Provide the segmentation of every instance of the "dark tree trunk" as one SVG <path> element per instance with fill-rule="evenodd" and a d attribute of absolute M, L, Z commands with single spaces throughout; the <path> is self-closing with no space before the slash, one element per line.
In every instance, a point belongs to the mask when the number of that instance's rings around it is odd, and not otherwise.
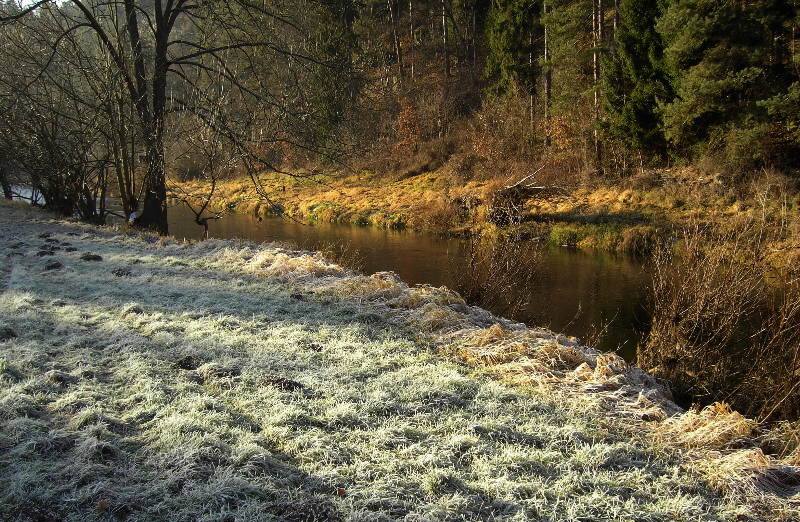
<path fill-rule="evenodd" d="M 139 32 L 137 14 L 132 0 L 125 0 L 127 22 L 127 30 L 134 56 L 134 67 L 137 95 L 134 101 L 141 120 L 147 152 L 148 169 L 144 187 L 144 202 L 139 224 L 144 227 L 157 231 L 160 235 L 168 235 L 168 229 L 166 199 L 166 179 L 163 134 L 166 97 L 167 45 L 169 31 L 160 2 L 156 1 L 156 39 L 154 53 L 154 65 L 152 85 L 152 111 L 149 105 L 149 100 L 141 38 Z"/>
<path fill-rule="evenodd" d="M 165 99 L 166 95 L 166 64 L 161 64 L 157 57 L 153 83 L 153 119 L 147 146 L 147 159 L 148 163 L 147 184 L 145 188 L 144 204 L 140 221 L 141 226 L 157 231 L 161 235 L 168 235 L 166 188 L 165 156 L 163 139 Z"/>
<path fill-rule="evenodd" d="M 166 182 L 163 139 L 163 129 L 161 124 L 157 124 L 147 145 L 147 154 L 148 168 L 142 213 L 138 223 L 143 227 L 157 231 L 161 235 L 168 235 L 166 196 Z"/>
<path fill-rule="evenodd" d="M 125 119 L 124 104 L 121 98 L 117 96 L 110 105 L 109 112 L 113 122 L 114 128 L 109 141 L 109 148 L 112 154 L 119 196 L 127 219 L 138 208 L 133 183 L 134 179 L 134 169 L 131 156 L 128 151 L 128 138 L 126 130 L 127 126 Z"/>
<path fill-rule="evenodd" d="M 4 166 L 0 165 L 0 187 L 2 188 L 3 196 L 5 199 L 9 200 L 13 199 L 13 194 L 11 188 L 10 182 L 8 180 L 6 171 Z"/>

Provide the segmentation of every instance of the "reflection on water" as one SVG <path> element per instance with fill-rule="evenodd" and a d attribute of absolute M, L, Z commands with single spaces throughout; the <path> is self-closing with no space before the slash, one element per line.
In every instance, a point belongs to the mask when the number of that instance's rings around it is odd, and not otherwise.
<path fill-rule="evenodd" d="M 597 348 L 605 350 L 618 350 L 627 360 L 632 360 L 646 320 L 642 307 L 649 279 L 640 264 L 630 259 L 601 253 L 589 253 L 564 249 L 547 249 L 535 265 L 537 273 L 533 281 L 511 290 L 524 296 L 529 305 L 512 318 L 534 326 L 542 326 L 584 339 L 603 325 L 611 323 Z M 232 214 L 210 224 L 210 236 L 218 238 L 241 238 L 256 241 L 287 241 L 304 248 L 316 250 L 331 244 L 343 243 L 359 253 L 365 272 L 393 271 L 410 284 L 427 284 L 457 288 L 459 279 L 467 269 L 468 248 L 466 241 L 410 232 L 331 224 L 310 226 L 279 218 L 267 218 L 261 221 L 251 216 Z M 203 229 L 195 224 L 191 212 L 183 207 L 170 208 L 169 219 L 170 232 L 175 236 L 196 239 L 202 238 Z"/>

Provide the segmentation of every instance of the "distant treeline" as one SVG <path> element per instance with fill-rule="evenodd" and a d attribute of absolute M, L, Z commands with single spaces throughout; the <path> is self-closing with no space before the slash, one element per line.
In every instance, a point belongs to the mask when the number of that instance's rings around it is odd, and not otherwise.
<path fill-rule="evenodd" d="M 359 17 L 382 18 L 390 23 L 367 23 L 359 36 L 363 48 L 372 48 L 381 41 L 386 58 L 381 64 L 401 99 L 398 103 L 399 120 L 395 130 L 406 134 L 411 112 L 423 140 L 446 132 L 463 117 L 497 104 L 506 107 L 489 133 L 509 133 L 534 156 L 571 157 L 573 167 L 589 171 L 707 159 L 735 171 L 764 167 L 796 168 L 800 143 L 800 60 L 797 53 L 798 11 L 796 0 L 723 1 L 719 0 L 528 0 L 461 1 L 439 0 L 401 2 L 389 0 L 362 5 Z M 509 115 L 508 97 L 519 101 Z"/>

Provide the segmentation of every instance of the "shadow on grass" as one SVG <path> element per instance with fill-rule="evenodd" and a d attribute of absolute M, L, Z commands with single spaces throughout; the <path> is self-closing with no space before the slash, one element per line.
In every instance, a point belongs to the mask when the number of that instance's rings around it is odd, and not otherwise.
<path fill-rule="evenodd" d="M 139 382 L 131 383 L 130 369 L 125 366 L 134 355 L 124 349 L 103 346 L 101 329 L 87 333 L 84 326 L 68 323 L 39 308 L 37 316 L 37 330 L 60 332 L 62 336 L 80 335 L 81 354 L 68 354 L 77 347 L 69 344 L 46 347 L 42 341 L 41 374 L 23 383 L 22 396 L 52 399 L 26 402 L 19 409 L 17 419 L 5 419 L 0 428 L 4 440 L 16 430 L 16 440 L 0 459 L 4 485 L 0 489 L 6 505 L 2 512 L 12 512 L 24 520 L 67 520 L 82 512 L 82 516 L 123 520 L 133 516 L 152 516 L 155 503 L 166 520 L 168 512 L 189 511 L 192 517 L 212 516 L 219 520 L 232 520 L 243 505 L 256 502 L 280 520 L 340 520 L 336 484 L 302 470 L 296 460 L 264 439 L 256 438 L 248 453 L 242 454 L 201 424 L 181 423 L 172 447 L 160 447 L 168 433 L 152 432 L 169 419 L 162 415 L 163 409 L 172 408 L 171 414 L 222 417 L 224 431 L 256 435 L 263 429 L 258 419 L 224 401 L 214 400 L 233 384 L 222 375 L 211 375 L 197 383 L 192 370 L 179 368 L 180 363 L 169 359 L 173 351 L 160 351 L 134 330 L 115 333 L 142 340 L 142 347 L 134 353 L 139 365 L 148 369 L 173 371 L 168 380 L 149 380 L 142 374 Z M 187 405 L 172 405 L 172 399 L 130 418 L 114 407 L 128 400 L 133 407 L 142 399 L 137 392 L 129 397 L 115 395 L 121 390 L 134 390 L 140 385 L 166 388 L 169 394 L 194 385 L 194 393 L 204 397 L 194 411 Z M 73 373 L 44 368 L 57 366 Z M 69 368 L 76 355 L 80 362 Z M 22 335 L 35 342 L 37 336 Z"/>

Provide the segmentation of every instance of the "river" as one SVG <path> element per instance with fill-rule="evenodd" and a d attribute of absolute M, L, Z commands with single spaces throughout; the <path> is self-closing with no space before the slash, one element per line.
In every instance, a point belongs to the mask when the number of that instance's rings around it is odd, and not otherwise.
<path fill-rule="evenodd" d="M 513 319 L 534 326 L 543 326 L 559 332 L 585 339 L 605 325 L 605 332 L 596 344 L 597 348 L 606 351 L 616 350 L 628 361 L 634 360 L 637 346 L 648 323 L 644 307 L 649 279 L 642 264 L 628 257 L 560 248 L 545 248 L 530 269 L 536 271 L 532 281 L 526 276 L 524 285 L 514 285 L 506 299 L 527 301 L 526 307 L 511 315 Z M 358 256 L 364 272 L 393 271 L 410 284 L 425 284 L 457 288 L 467 270 L 468 244 L 464 239 L 446 238 L 431 234 L 338 224 L 318 224 L 311 226 L 280 218 L 257 218 L 241 214 L 230 214 L 210 223 L 210 236 L 217 238 L 241 238 L 259 242 L 268 241 L 289 242 L 303 248 L 317 250 L 333 245 L 345 245 Z M 170 233 L 178 238 L 199 239 L 203 234 L 202 228 L 195 224 L 191 212 L 184 207 L 172 207 L 169 214 Z M 487 306 L 494 312 L 504 314 L 503 298 L 496 306 Z"/>

